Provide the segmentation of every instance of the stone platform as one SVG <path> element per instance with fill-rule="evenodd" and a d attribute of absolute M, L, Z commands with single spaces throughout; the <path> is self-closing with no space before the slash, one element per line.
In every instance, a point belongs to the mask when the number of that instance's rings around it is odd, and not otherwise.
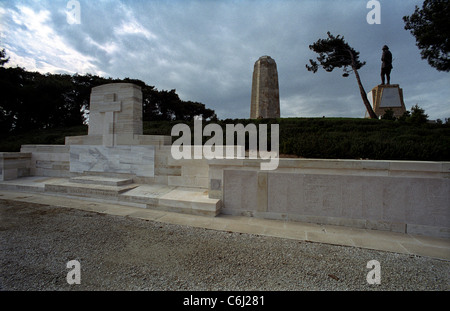
<path fill-rule="evenodd" d="M 208 191 L 197 188 L 182 187 L 170 186 L 162 184 L 140 184 L 134 183 L 132 179 L 100 176 L 83 176 L 67 178 L 35 177 L 25 177 L 13 180 L 0 182 L 0 190 L 23 191 L 29 193 L 42 193 L 57 196 L 62 196 L 70 198 L 81 198 L 108 203 L 112 203 L 150 209 L 196 215 L 210 216 L 214 217 L 220 213 L 221 203 L 221 199 L 213 199 L 208 197 Z"/>

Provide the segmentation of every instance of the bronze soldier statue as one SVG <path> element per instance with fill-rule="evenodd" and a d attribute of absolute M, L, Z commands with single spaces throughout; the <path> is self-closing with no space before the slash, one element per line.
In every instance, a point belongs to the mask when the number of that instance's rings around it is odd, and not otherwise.
<path fill-rule="evenodd" d="M 389 50 L 388 46 L 384 45 L 382 49 L 383 51 L 381 59 L 382 63 L 381 70 L 381 75 L 382 85 L 386 84 L 385 83 L 385 75 L 387 79 L 387 84 L 390 84 L 390 73 L 393 67 L 392 64 L 392 54 Z"/>

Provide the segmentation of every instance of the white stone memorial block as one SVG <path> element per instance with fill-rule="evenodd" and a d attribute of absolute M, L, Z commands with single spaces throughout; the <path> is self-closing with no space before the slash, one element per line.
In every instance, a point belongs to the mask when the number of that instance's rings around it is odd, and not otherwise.
<path fill-rule="evenodd" d="M 131 83 L 111 83 L 92 88 L 90 100 L 89 128 L 88 135 L 66 137 L 65 141 L 66 145 L 101 145 L 110 147 L 120 145 L 153 145 L 157 146 L 166 145 L 170 145 L 172 142 L 171 136 L 155 135 L 143 135 L 143 95 L 140 87 Z"/>
<path fill-rule="evenodd" d="M 119 173 L 134 174 L 143 177 L 154 177 L 155 150 L 154 146 L 113 146 L 115 147 L 102 146 L 70 145 L 70 172 L 79 173 L 89 172 L 110 173 Z"/>
<path fill-rule="evenodd" d="M 116 146 L 119 136 L 124 137 L 128 137 L 131 142 L 135 135 L 142 135 L 143 131 L 142 120 L 142 93 L 139 86 L 129 83 L 114 83 L 98 86 L 93 88 L 91 93 L 90 104 L 89 129 L 88 136 L 102 136 L 102 145 L 107 146 Z"/>

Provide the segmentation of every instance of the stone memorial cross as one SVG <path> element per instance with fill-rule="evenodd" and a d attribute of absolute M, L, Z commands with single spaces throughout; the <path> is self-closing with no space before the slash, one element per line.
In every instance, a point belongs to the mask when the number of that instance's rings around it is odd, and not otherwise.
<path fill-rule="evenodd" d="M 104 94 L 104 102 L 99 105 L 98 112 L 104 114 L 103 119 L 103 145 L 108 146 L 114 146 L 114 116 L 115 112 L 121 112 L 121 102 L 116 100 L 116 93 L 111 94 Z"/>

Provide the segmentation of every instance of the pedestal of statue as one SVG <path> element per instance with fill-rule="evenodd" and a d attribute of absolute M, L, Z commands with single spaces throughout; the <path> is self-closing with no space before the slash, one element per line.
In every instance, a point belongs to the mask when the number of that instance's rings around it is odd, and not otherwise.
<path fill-rule="evenodd" d="M 405 105 L 403 99 L 403 92 L 398 84 L 389 84 L 385 85 L 381 84 L 373 88 L 368 94 L 368 99 L 371 104 L 374 111 L 377 116 L 381 116 L 384 115 L 386 110 L 392 109 L 394 113 L 394 117 L 401 117 L 406 110 Z M 368 117 L 367 111 L 365 116 Z"/>

